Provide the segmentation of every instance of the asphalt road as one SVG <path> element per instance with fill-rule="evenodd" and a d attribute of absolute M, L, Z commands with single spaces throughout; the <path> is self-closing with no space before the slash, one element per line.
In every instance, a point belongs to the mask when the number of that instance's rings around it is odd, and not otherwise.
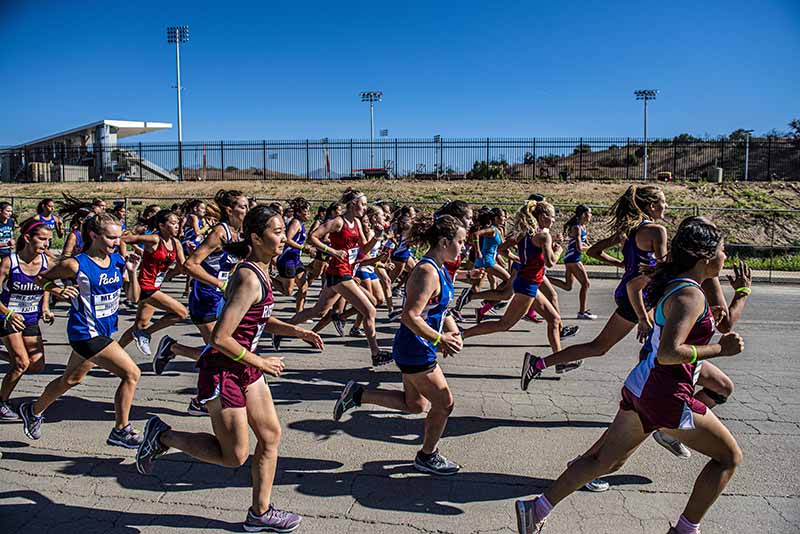
<path fill-rule="evenodd" d="M 326 350 L 320 354 L 295 341 L 285 346 L 287 373 L 269 381 L 284 428 L 279 468 L 273 496 L 277 506 L 305 516 L 300 532 L 338 533 L 515 532 L 513 499 L 537 493 L 561 473 L 567 461 L 584 451 L 600 434 L 616 412 L 622 382 L 636 360 L 637 346 L 632 335 L 608 354 L 559 379 L 552 372 L 532 385 L 529 393 L 519 391 L 518 374 L 525 349 L 547 353 L 544 325 L 521 323 L 510 332 L 469 340 L 463 353 L 442 363 L 457 402 L 439 449 L 465 468 L 455 477 L 437 478 L 419 474 L 410 465 L 421 441 L 422 416 L 408 416 L 381 409 L 355 409 L 336 424 L 330 417 L 335 397 L 348 379 L 399 389 L 400 373 L 391 365 L 374 372 L 367 369 L 368 353 L 364 340 L 335 337 L 332 326 L 326 332 Z M 240 531 L 250 500 L 249 463 L 236 470 L 207 465 L 176 452 L 160 460 L 153 476 L 139 476 L 133 464 L 134 451 L 107 446 L 104 441 L 113 423 L 113 396 L 118 380 L 97 369 L 82 384 L 48 410 L 41 441 L 27 441 L 18 423 L 0 425 L 0 530 L 4 533 L 188 533 Z M 744 452 L 744 463 L 703 523 L 703 534 L 738 532 L 800 532 L 800 478 L 797 474 L 800 430 L 800 319 L 800 287 L 757 285 L 738 330 L 747 341 L 744 354 L 716 362 L 737 384 L 732 400 L 715 410 L 732 431 Z M 619 472 L 608 477 L 614 488 L 605 494 L 578 492 L 559 505 L 550 518 L 547 533 L 664 533 L 677 518 L 705 459 L 698 454 L 683 462 L 649 439 Z M 140 430 L 149 414 L 157 414 L 178 430 L 210 431 L 209 419 L 185 416 L 185 409 L 197 383 L 192 361 L 176 361 L 162 377 L 153 376 L 148 359 L 131 346 L 129 351 L 143 369 L 131 418 Z M 44 374 L 23 377 L 13 398 L 18 401 L 38 395 L 48 381 L 61 373 L 69 351 L 65 336 L 65 307 L 60 305 L 56 326 L 44 328 L 48 363 Z M 591 303 L 600 320 L 582 323 L 576 341 L 588 340 L 599 331 L 613 309 L 611 280 L 597 280 L 592 287 Z M 188 343 L 201 343 L 192 325 L 172 328 L 169 333 Z M 563 317 L 576 316 L 577 293 L 562 294 Z M 389 347 L 395 325 L 379 320 L 380 344 Z M 289 316 L 289 302 L 279 297 L 278 316 Z M 133 314 L 126 312 L 121 327 L 126 327 Z M 268 340 L 260 347 L 265 354 L 271 351 Z"/>

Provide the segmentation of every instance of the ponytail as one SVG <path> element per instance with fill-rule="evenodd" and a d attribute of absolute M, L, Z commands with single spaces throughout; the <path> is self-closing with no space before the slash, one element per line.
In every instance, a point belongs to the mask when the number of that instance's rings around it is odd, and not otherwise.
<path fill-rule="evenodd" d="M 621 237 L 627 237 L 631 230 L 637 226 L 647 218 L 646 214 L 644 210 L 652 203 L 658 202 L 661 191 L 660 187 L 653 185 L 636 186 L 635 184 L 628 187 L 624 194 L 615 201 L 611 208 L 612 218 L 610 225 L 610 230 L 613 235 Z"/>
<path fill-rule="evenodd" d="M 581 204 L 575 207 L 575 211 L 572 217 L 564 224 L 563 229 L 566 234 L 573 226 L 577 226 L 582 216 L 589 211 L 590 208 L 585 204 Z"/>
<path fill-rule="evenodd" d="M 459 228 L 463 228 L 463 223 L 458 219 L 450 215 L 434 216 L 433 214 L 421 213 L 416 216 L 408 232 L 408 242 L 410 246 L 418 246 L 422 244 L 426 244 L 432 248 L 443 238 L 451 240 L 454 239 Z"/>
<path fill-rule="evenodd" d="M 263 205 L 259 205 L 249 211 L 244 219 L 242 228 L 243 238 L 241 241 L 231 241 L 222 245 L 222 249 L 227 253 L 239 258 L 246 258 L 252 251 L 252 234 L 261 235 L 267 227 L 270 220 L 274 217 L 279 216 L 279 213 L 271 207 Z"/>
<path fill-rule="evenodd" d="M 213 201 L 216 207 L 215 211 L 219 214 L 218 218 L 219 222 L 228 222 L 229 215 L 226 208 L 232 209 L 238 199 L 245 196 L 240 190 L 226 190 L 220 189 L 216 194 Z"/>

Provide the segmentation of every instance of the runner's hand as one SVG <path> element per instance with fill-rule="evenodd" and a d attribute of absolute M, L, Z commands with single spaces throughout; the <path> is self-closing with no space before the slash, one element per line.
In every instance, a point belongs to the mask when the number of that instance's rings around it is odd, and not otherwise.
<path fill-rule="evenodd" d="M 459 332 L 450 332 L 442 333 L 439 344 L 442 348 L 442 352 L 445 357 L 453 355 L 459 352 L 463 347 L 463 341 Z"/>
<path fill-rule="evenodd" d="M 647 339 L 653 328 L 653 326 L 649 315 L 641 319 L 639 319 L 637 333 L 637 339 L 640 343 L 644 343 Z"/>
<path fill-rule="evenodd" d="M 744 342 L 742 337 L 738 334 L 734 332 L 730 332 L 722 335 L 719 341 L 721 347 L 720 356 L 733 356 L 740 353 L 744 350 Z"/>
<path fill-rule="evenodd" d="M 130 253 L 125 257 L 126 264 L 126 268 L 130 273 L 135 273 L 141 259 L 139 255 L 134 253 Z"/>
<path fill-rule="evenodd" d="M 62 299 L 66 300 L 70 300 L 75 298 L 79 295 L 79 291 L 77 287 L 72 285 L 61 288 L 60 292 L 55 295 Z"/>
<path fill-rule="evenodd" d="M 285 368 L 284 359 L 283 357 L 269 357 L 267 358 L 262 358 L 260 362 L 260 368 L 262 372 L 269 374 L 273 376 L 280 376 Z"/>
<path fill-rule="evenodd" d="M 308 330 L 303 329 L 297 337 L 317 349 L 322 350 L 324 349 L 324 343 L 321 337 L 315 332 Z"/>
<path fill-rule="evenodd" d="M 715 322 L 715 324 L 718 324 L 727 318 L 727 311 L 724 306 L 711 306 L 711 312 Z"/>
<path fill-rule="evenodd" d="M 44 310 L 42 313 L 42 318 L 45 323 L 51 326 L 54 322 L 55 317 L 53 313 L 49 310 Z"/>
<path fill-rule="evenodd" d="M 738 265 L 736 264 L 733 265 L 734 274 L 732 277 L 729 273 L 727 276 L 729 283 L 734 290 L 745 287 L 750 288 L 752 284 L 752 273 L 750 268 L 744 261 L 740 261 Z"/>
<path fill-rule="evenodd" d="M 24 319 L 22 315 L 18 313 L 13 313 L 6 321 L 6 327 L 10 330 L 14 332 L 21 332 L 25 327 L 25 323 Z"/>
<path fill-rule="evenodd" d="M 329 247 L 328 252 L 329 254 L 339 259 L 343 259 L 347 258 L 348 255 L 346 251 L 330 248 Z"/>

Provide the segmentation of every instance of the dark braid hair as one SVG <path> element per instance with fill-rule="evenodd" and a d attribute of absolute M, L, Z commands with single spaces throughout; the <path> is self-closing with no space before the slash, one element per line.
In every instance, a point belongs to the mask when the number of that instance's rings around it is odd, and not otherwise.
<path fill-rule="evenodd" d="M 469 204 L 461 200 L 447 201 L 440 209 L 435 212 L 436 217 L 437 216 L 449 215 L 463 221 L 466 217 L 470 209 Z"/>
<path fill-rule="evenodd" d="M 570 229 L 572 227 L 578 225 L 581 218 L 584 214 L 589 212 L 590 208 L 585 204 L 581 204 L 576 206 L 575 211 L 572 217 L 565 223 L 563 228 L 566 234 Z"/>
<path fill-rule="evenodd" d="M 252 234 L 260 235 L 264 232 L 272 218 L 280 215 L 277 211 L 270 207 L 265 205 L 259 205 L 254 208 L 249 210 L 243 221 L 242 234 L 244 238 L 240 241 L 233 241 L 223 244 L 222 248 L 226 252 L 239 258 L 245 258 L 252 252 Z"/>
<path fill-rule="evenodd" d="M 443 238 L 451 240 L 455 238 L 458 229 L 464 227 L 463 223 L 455 217 L 448 215 L 435 216 L 427 213 L 420 213 L 414 219 L 408 232 L 408 243 L 412 246 L 418 246 L 422 244 L 426 244 L 430 247 L 434 247 Z"/>
<path fill-rule="evenodd" d="M 292 210 L 296 218 L 297 213 L 301 212 L 307 209 L 310 209 L 310 203 L 303 197 L 297 197 L 289 201 L 289 206 Z"/>
<path fill-rule="evenodd" d="M 63 195 L 64 199 L 57 203 L 57 210 L 62 216 L 74 218 L 80 212 L 85 212 L 84 216 L 92 211 L 93 203 L 84 201 L 65 192 Z"/>
<path fill-rule="evenodd" d="M 719 244 L 723 237 L 721 231 L 707 218 L 700 216 L 691 216 L 681 222 L 670 244 L 670 250 L 666 261 L 657 266 L 645 291 L 646 304 L 651 307 L 655 307 L 664 294 L 666 288 L 678 275 L 691 269 L 700 261 L 714 258 Z"/>

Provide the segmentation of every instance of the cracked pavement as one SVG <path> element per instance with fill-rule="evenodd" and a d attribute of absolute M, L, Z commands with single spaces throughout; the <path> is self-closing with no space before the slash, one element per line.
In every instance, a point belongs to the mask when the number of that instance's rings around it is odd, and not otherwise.
<path fill-rule="evenodd" d="M 270 383 L 284 430 L 273 498 L 276 506 L 302 514 L 304 519 L 300 532 L 383 533 L 515 533 L 513 500 L 537 493 L 561 473 L 567 461 L 586 450 L 616 414 L 621 384 L 636 360 L 637 345 L 632 334 L 606 356 L 585 362 L 581 369 L 559 376 L 549 371 L 526 392 L 519 391 L 518 374 L 524 352 L 548 353 L 544 326 L 523 322 L 507 333 L 470 339 L 461 355 L 442 364 L 457 403 L 439 450 L 465 467 L 460 474 L 446 479 L 419 474 L 410 466 L 421 441 L 422 418 L 371 407 L 349 411 L 339 424 L 331 420 L 332 405 L 341 387 L 351 378 L 373 386 L 400 388 L 400 374 L 392 365 L 374 372 L 367 369 L 368 355 L 365 340 L 335 337 L 332 326 L 325 330 L 326 351 L 320 354 L 296 341 L 285 344 L 287 372 Z M 240 531 L 250 499 L 249 463 L 235 470 L 205 464 L 173 451 L 158 462 L 153 476 L 139 476 L 133 464 L 134 451 L 107 446 L 104 441 L 113 422 L 113 396 L 118 380 L 97 369 L 84 382 L 48 410 L 41 441 L 27 441 L 18 422 L 0 424 L 0 530 L 4 533 L 190 533 Z M 800 455 L 800 364 L 796 361 L 800 344 L 800 287 L 757 285 L 738 329 L 745 339 L 746 351 L 737 357 L 714 360 L 737 384 L 732 399 L 715 411 L 734 434 L 744 452 L 744 463 L 702 524 L 703 533 L 754 532 L 800 532 L 800 479 L 795 468 Z M 604 494 L 578 492 L 559 505 L 548 522 L 547 533 L 663 533 L 676 520 L 706 459 L 697 452 L 687 461 L 678 460 L 649 439 L 619 472 L 608 477 L 613 489 Z M 139 430 L 148 416 L 155 413 L 179 430 L 210 431 L 209 419 L 186 416 L 184 411 L 197 383 L 192 361 L 176 359 L 161 378 L 153 375 L 148 360 L 131 345 L 128 350 L 143 369 L 131 418 Z M 23 376 L 13 400 L 29 400 L 62 371 L 69 349 L 65 337 L 65 305 L 58 306 L 56 326 L 43 328 L 48 361 L 44 374 Z M 577 310 L 577 292 L 560 294 L 565 323 L 581 325 L 581 332 L 567 343 L 588 341 L 601 329 L 614 307 L 610 297 L 615 281 L 593 280 L 590 303 L 599 321 L 571 321 Z M 188 344 L 201 343 L 194 326 L 170 328 L 169 334 Z M 395 326 L 379 318 L 378 331 L 382 346 L 389 347 Z M 288 317 L 291 306 L 285 297 L 278 297 L 277 317 Z M 125 310 L 120 326 L 125 329 L 134 315 Z M 178 294 L 181 282 L 169 284 L 169 291 Z M 271 351 L 268 339 L 260 345 L 263 354 Z"/>

